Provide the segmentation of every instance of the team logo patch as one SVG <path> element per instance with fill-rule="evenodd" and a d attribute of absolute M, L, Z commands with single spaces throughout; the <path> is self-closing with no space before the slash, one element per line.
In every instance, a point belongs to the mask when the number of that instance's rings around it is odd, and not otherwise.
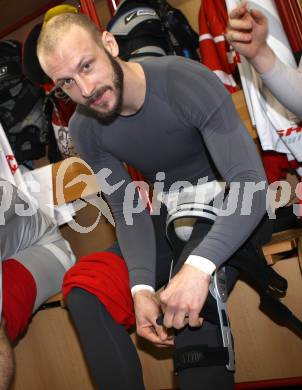
<path fill-rule="evenodd" d="M 137 17 L 142 16 L 147 16 L 145 15 L 152 16 L 156 16 L 156 12 L 153 10 L 142 9 L 132 12 L 125 17 L 125 24 L 129 23 L 129 22 Z"/>

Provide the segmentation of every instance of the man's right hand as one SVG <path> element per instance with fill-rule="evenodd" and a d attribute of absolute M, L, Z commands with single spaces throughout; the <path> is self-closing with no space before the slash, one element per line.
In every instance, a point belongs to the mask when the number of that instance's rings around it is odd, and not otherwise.
<path fill-rule="evenodd" d="M 269 70 L 273 65 L 275 56 L 267 44 L 266 41 L 268 34 L 268 22 L 266 17 L 259 10 L 253 9 L 249 10 L 247 6 L 246 2 L 242 2 L 233 10 L 229 13 L 229 23 L 226 34 L 226 37 L 236 51 L 245 56 L 252 64 L 258 72 L 263 73 Z"/>
<path fill-rule="evenodd" d="M 150 341 L 155 344 L 162 345 L 174 345 L 173 338 L 169 336 L 165 327 L 156 324 L 156 320 L 162 312 L 161 311 L 159 300 L 156 295 L 152 292 L 148 290 L 140 290 L 135 293 L 133 298 L 134 302 L 134 306 L 136 318 L 136 323 L 137 331 L 138 335 Z"/>

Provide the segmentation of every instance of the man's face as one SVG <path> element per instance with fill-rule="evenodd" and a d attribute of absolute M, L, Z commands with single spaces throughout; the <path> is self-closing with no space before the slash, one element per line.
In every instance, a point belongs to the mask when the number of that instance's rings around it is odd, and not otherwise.
<path fill-rule="evenodd" d="M 59 44 L 55 51 L 42 58 L 43 66 L 45 71 L 55 84 L 62 88 L 65 93 L 69 95 L 72 100 L 77 103 L 85 106 L 97 113 L 100 120 L 106 123 L 113 121 L 119 114 L 122 108 L 123 88 L 123 72 L 118 62 L 106 51 L 98 46 L 96 42 L 90 37 L 88 33 L 81 28 L 75 26 L 70 29 Z"/>

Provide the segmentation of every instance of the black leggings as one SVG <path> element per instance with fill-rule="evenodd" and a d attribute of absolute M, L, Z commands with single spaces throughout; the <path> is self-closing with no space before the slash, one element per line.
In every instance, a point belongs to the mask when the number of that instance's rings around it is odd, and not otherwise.
<path fill-rule="evenodd" d="M 127 331 L 113 320 L 105 308 L 93 294 L 79 288 L 75 288 L 69 293 L 67 301 L 71 316 L 77 329 L 87 362 L 99 390 L 140 390 L 144 389 L 142 370 L 136 350 Z M 188 369 L 181 371 L 179 375 L 182 390 L 188 390 L 233 389 L 233 374 L 227 371 L 224 366 L 213 366 Z M 176 347 L 195 344 L 206 344 L 210 346 L 217 346 L 220 335 L 217 327 L 205 322 L 202 327 L 203 332 L 188 332 L 184 330 L 176 335 Z"/>
<path fill-rule="evenodd" d="M 125 328 L 114 321 L 104 306 L 96 296 L 80 288 L 74 288 L 68 295 L 67 302 L 69 310 L 79 335 L 86 359 L 95 381 L 99 389 L 103 390 L 140 390 L 144 388 L 141 365 L 136 350 L 128 333 Z"/>
<path fill-rule="evenodd" d="M 107 390 L 129 390 L 144 389 L 141 365 L 135 348 L 126 330 L 114 321 L 100 301 L 93 295 L 88 292 L 75 287 L 69 294 L 67 300 L 69 310 L 79 334 L 80 340 L 90 369 L 99 388 Z M 179 373 L 182 390 L 221 389 L 229 390 L 233 388 L 234 380 L 233 373 L 226 370 L 225 366 L 212 366 L 193 368 L 184 370 Z M 219 327 L 205 321 L 202 327 L 193 329 L 187 327 L 175 333 L 175 340 L 176 348 L 192 345 L 205 344 L 209 346 L 217 347 L 220 343 L 221 336 Z M 179 268 L 193 248 L 199 243 L 211 226 L 200 223 L 195 226 L 188 244 L 173 238 L 174 255 L 179 259 L 176 266 Z M 232 287 L 237 277 L 237 271 L 228 268 L 227 275 Z M 167 280 L 168 275 L 157 275 L 162 280 Z M 169 267 L 161 267 L 166 273 Z"/>
<path fill-rule="evenodd" d="M 233 372 L 228 371 L 225 366 L 210 366 L 208 367 L 203 367 L 187 369 L 180 371 L 179 376 L 181 387 L 183 389 L 201 390 L 204 389 L 219 389 L 226 390 L 233 389 L 234 383 L 234 376 Z M 222 345 L 220 327 L 208 321 L 204 321 L 202 327 L 196 328 L 187 327 L 175 332 L 175 345 L 176 349 L 182 348 L 191 345 L 197 345 L 204 344 L 210 347 L 217 347 Z M 170 237 L 172 248 L 173 246 L 174 259 L 178 259 L 173 270 L 173 274 L 177 273 L 192 251 L 196 247 L 211 228 L 211 223 L 202 220 L 196 223 L 189 241 L 185 243 L 178 238 L 173 231 Z M 238 271 L 231 267 L 226 266 L 227 283 L 228 291 L 230 292 L 239 276 Z"/>

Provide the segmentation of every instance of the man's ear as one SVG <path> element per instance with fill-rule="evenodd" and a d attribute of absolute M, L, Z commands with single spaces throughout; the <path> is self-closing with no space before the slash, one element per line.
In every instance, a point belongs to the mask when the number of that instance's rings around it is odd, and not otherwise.
<path fill-rule="evenodd" d="M 114 36 L 113 35 L 113 34 L 107 31 L 104 31 L 102 34 L 102 41 L 104 48 L 113 56 L 111 57 L 117 58 L 119 54 L 119 48 Z"/>

